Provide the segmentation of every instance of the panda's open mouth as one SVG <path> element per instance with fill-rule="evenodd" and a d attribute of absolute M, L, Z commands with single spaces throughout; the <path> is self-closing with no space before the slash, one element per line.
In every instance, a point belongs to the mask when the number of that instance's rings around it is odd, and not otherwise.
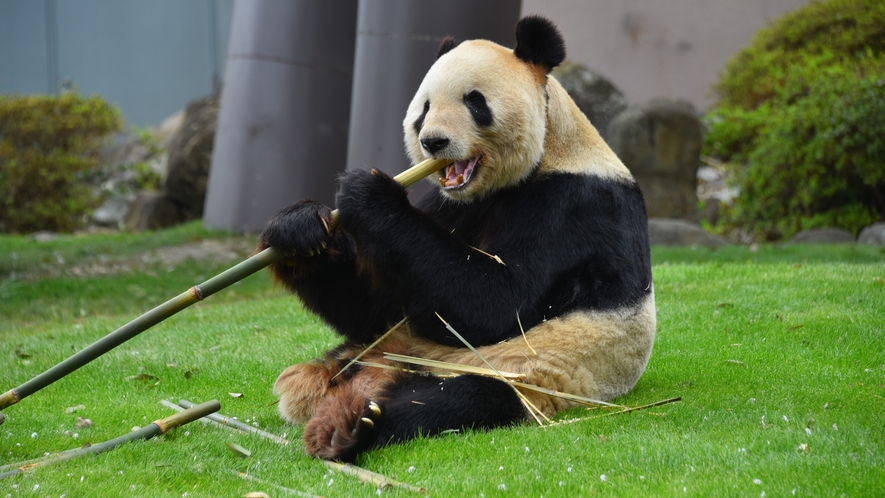
<path fill-rule="evenodd" d="M 444 189 L 449 190 L 453 190 L 461 188 L 471 180 L 477 167 L 480 163 L 483 156 L 482 155 L 464 160 L 456 160 L 441 171 L 440 182 Z"/>

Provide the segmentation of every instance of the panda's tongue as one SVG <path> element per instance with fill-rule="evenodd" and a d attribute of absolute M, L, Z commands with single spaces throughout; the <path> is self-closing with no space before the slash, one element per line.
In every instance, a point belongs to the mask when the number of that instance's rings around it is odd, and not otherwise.
<path fill-rule="evenodd" d="M 466 160 L 456 160 L 445 169 L 445 175 L 442 181 L 444 187 L 448 189 L 457 188 L 467 183 L 470 179 L 477 163 L 479 159 L 479 156 Z"/>

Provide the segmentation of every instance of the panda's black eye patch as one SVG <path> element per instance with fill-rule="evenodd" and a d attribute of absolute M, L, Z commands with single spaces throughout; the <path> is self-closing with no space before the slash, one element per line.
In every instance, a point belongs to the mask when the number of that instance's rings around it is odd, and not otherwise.
<path fill-rule="evenodd" d="M 493 115 L 482 92 L 475 90 L 463 96 L 463 102 L 469 110 L 475 122 L 481 127 L 487 127 L 492 125 L 493 121 Z"/>
<path fill-rule="evenodd" d="M 426 100 L 423 109 L 423 111 L 419 118 L 414 122 L 413 126 L 416 134 L 420 134 L 420 132 L 423 127 L 425 118 L 428 112 L 429 112 L 430 104 L 429 100 Z"/>

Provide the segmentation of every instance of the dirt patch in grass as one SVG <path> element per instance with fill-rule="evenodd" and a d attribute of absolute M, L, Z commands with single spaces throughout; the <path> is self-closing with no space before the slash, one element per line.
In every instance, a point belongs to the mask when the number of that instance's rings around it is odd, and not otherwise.
<path fill-rule="evenodd" d="M 255 245 L 253 238 L 239 237 L 237 238 L 204 240 L 150 250 L 139 253 L 123 255 L 103 254 L 84 257 L 73 263 L 67 261 L 60 255 L 42 262 L 39 266 L 20 270 L 15 274 L 15 278 L 21 280 L 29 280 L 67 276 L 84 278 L 89 277 L 114 275 L 122 273 L 159 268 L 170 270 L 189 260 L 206 261 L 218 264 L 227 263 L 234 264 L 245 259 L 253 252 Z"/>

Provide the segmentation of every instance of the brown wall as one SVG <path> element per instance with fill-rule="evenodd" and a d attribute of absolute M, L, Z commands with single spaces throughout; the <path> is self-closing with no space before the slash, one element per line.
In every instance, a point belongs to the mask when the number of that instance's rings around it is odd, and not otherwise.
<path fill-rule="evenodd" d="M 741 48 L 749 43 L 757 30 L 786 12 L 807 4 L 810 0 L 522 0 L 522 14 L 540 14 L 548 17 L 560 27 L 565 38 L 569 59 L 584 64 L 601 73 L 623 92 L 631 104 L 640 103 L 659 97 L 687 100 L 703 111 L 714 102 L 709 90 L 727 61 Z"/>

